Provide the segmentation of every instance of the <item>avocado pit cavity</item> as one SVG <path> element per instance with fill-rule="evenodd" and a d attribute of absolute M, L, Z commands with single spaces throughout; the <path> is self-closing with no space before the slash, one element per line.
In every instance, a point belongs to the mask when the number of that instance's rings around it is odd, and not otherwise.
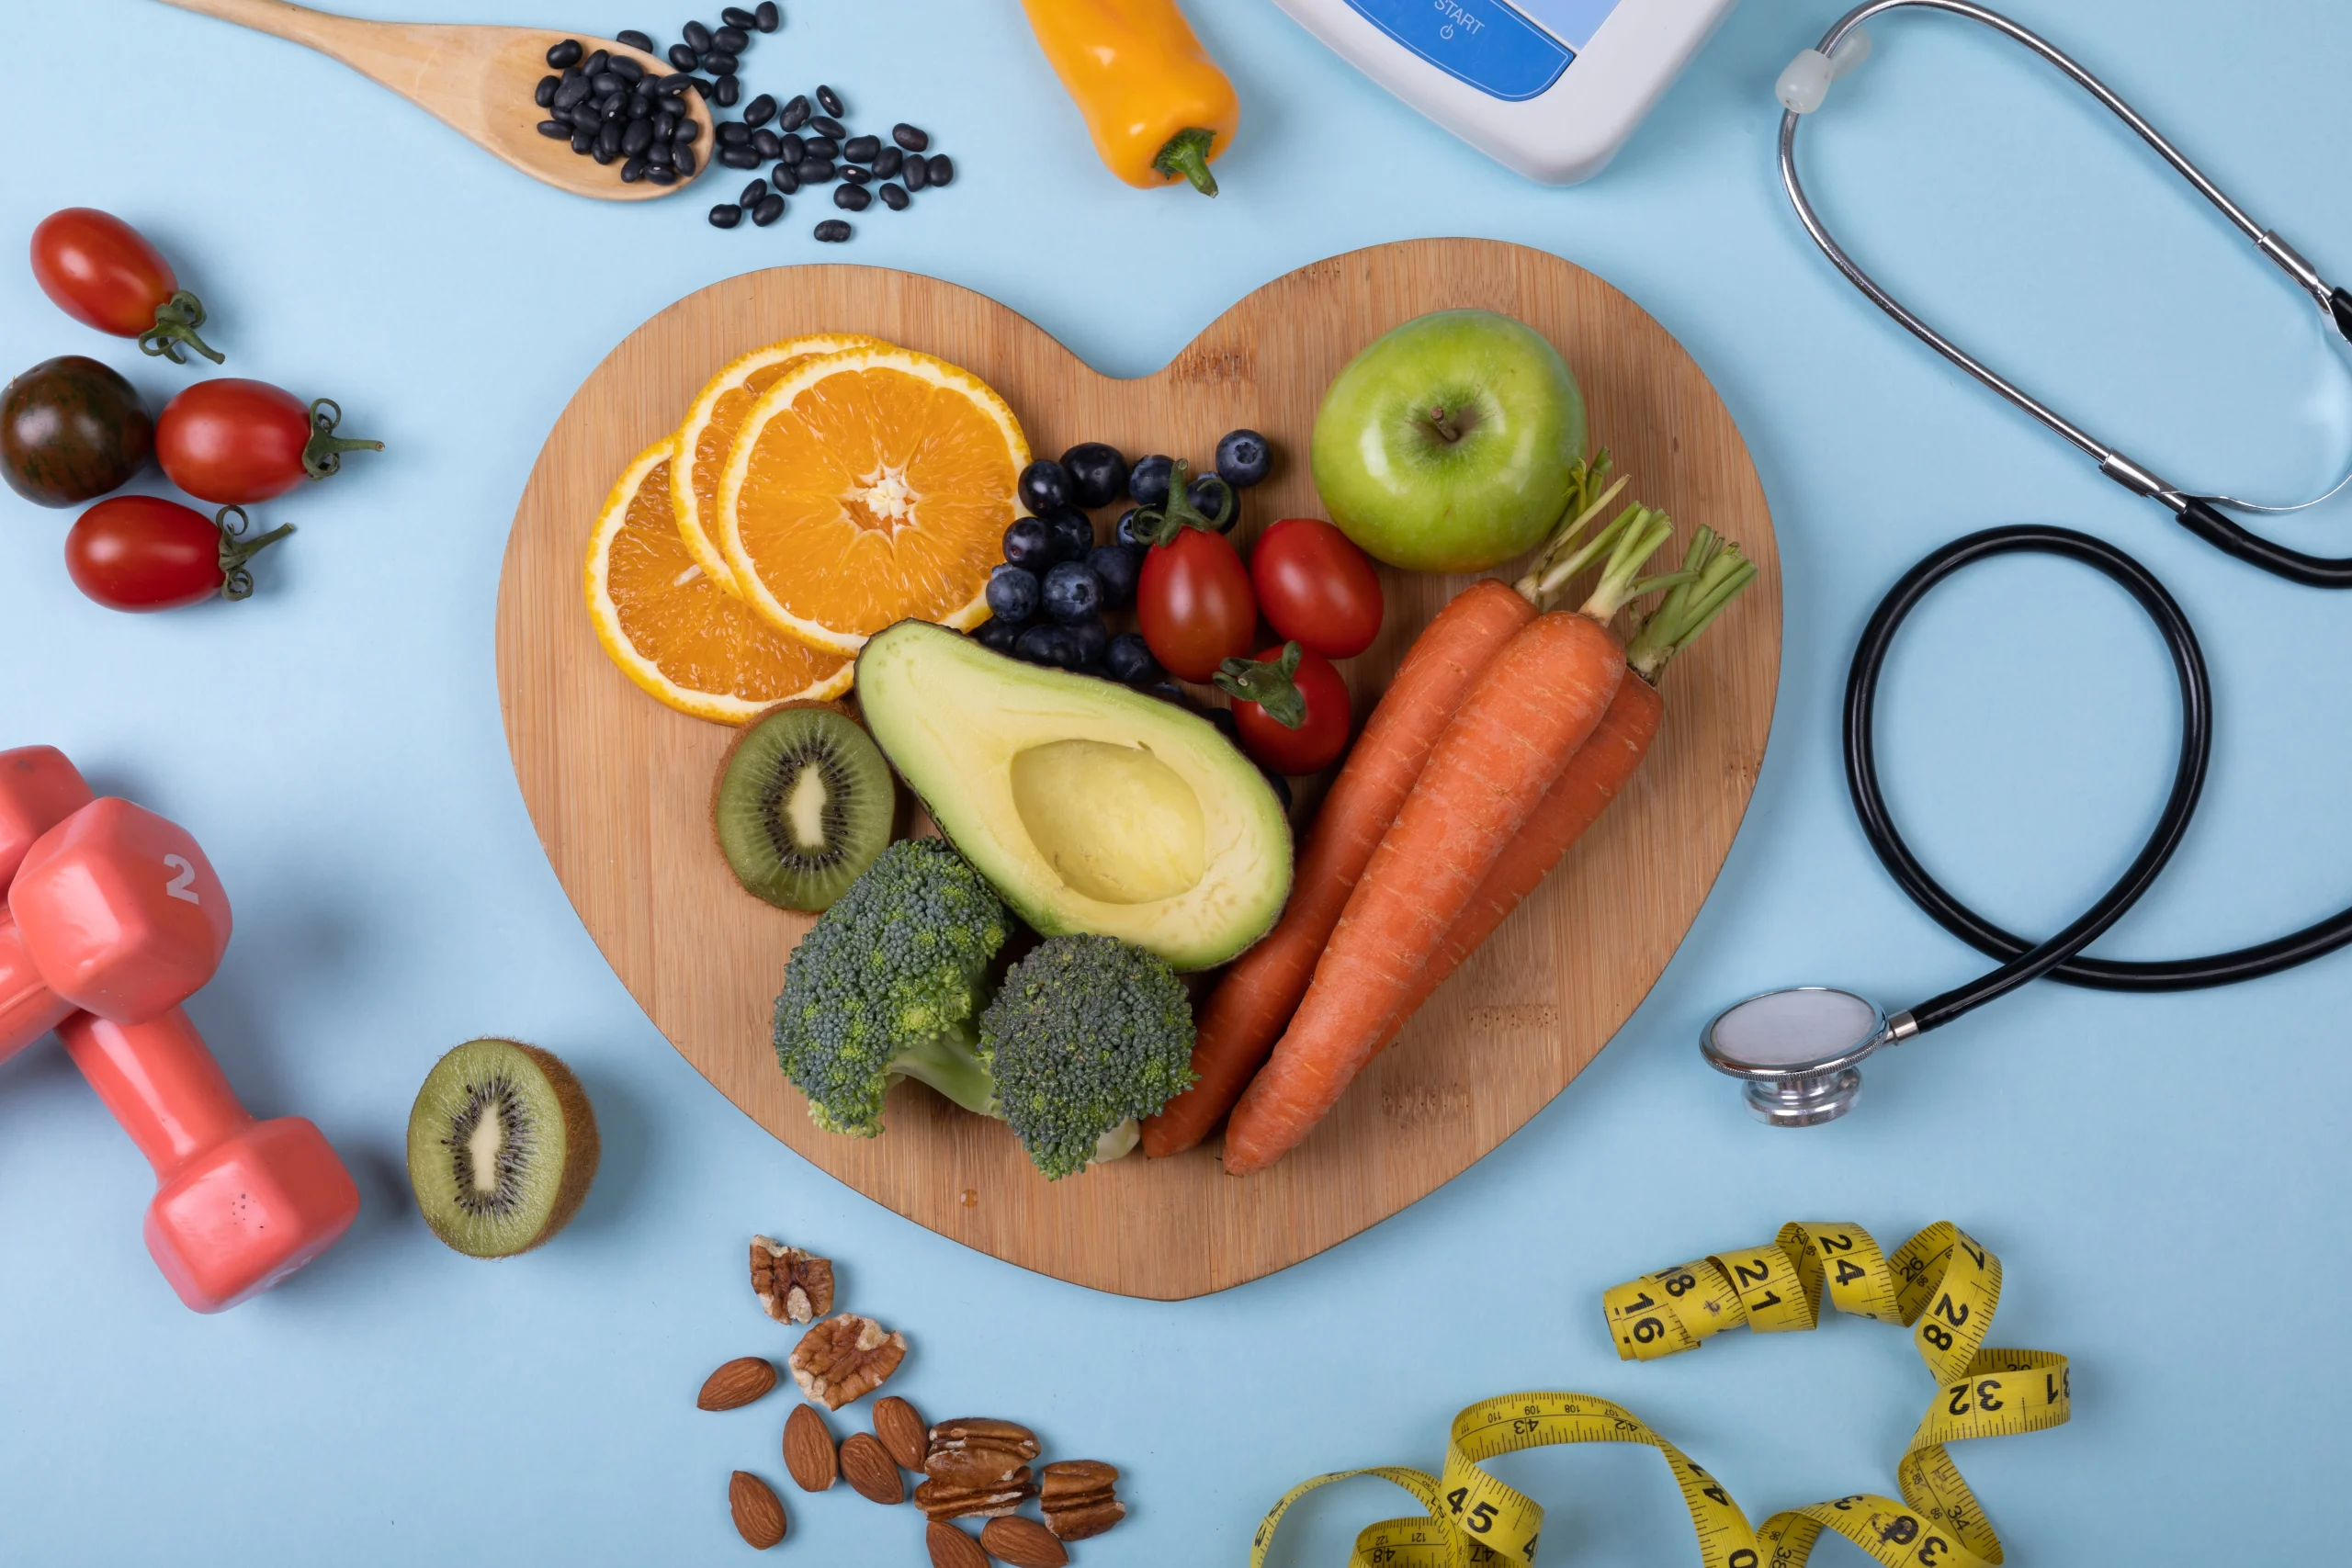
<path fill-rule="evenodd" d="M 1070 890 L 1100 902 L 1132 906 L 1178 897 L 1200 884 L 1207 869 L 1204 818 L 1199 797 L 1180 773 L 1144 747 L 1082 739 L 1067 739 L 1024 749 L 1011 759 L 1011 786 L 1017 815 L 1040 856 Z"/>

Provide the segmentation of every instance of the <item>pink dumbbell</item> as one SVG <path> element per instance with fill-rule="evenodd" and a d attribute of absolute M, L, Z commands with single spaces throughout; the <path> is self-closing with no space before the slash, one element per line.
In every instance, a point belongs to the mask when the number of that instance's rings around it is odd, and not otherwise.
<path fill-rule="evenodd" d="M 358 1197 L 351 1178 L 314 1124 L 296 1117 L 257 1122 L 241 1105 L 179 1003 L 211 978 L 231 934 L 229 902 L 200 847 L 177 825 L 119 798 L 96 798 L 63 754 L 44 747 L 0 752 L 0 879 L 8 895 L 0 920 L 0 1059 L 56 1028 L 74 1062 L 158 1173 L 160 1189 L 147 1213 L 144 1235 L 152 1256 L 185 1303 L 198 1311 L 220 1311 L 271 1286 L 333 1245 L 356 1217 Z"/>

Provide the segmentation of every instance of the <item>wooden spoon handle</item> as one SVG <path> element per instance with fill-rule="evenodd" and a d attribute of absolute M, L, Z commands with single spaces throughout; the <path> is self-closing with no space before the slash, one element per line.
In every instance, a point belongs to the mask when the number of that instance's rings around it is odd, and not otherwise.
<path fill-rule="evenodd" d="M 306 45 L 349 63 L 349 51 L 356 47 L 364 50 L 376 39 L 371 36 L 390 29 L 384 25 L 311 9 L 282 0 L 161 0 L 164 4 Z"/>

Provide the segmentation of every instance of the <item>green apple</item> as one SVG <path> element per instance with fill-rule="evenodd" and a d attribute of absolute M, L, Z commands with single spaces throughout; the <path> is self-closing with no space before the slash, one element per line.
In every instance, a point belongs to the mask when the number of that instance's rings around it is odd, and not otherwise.
<path fill-rule="evenodd" d="M 1329 385 L 1318 412 L 1310 446 L 1313 479 L 1334 524 L 1374 558 L 1408 570 L 1455 572 L 1482 570 L 1531 549 L 1558 523 L 1569 500 L 1571 467 L 1584 455 L 1585 404 L 1575 378 L 1554 345 L 1525 324 L 1492 310 L 1458 309 L 1424 315 L 1393 329 L 1358 355 Z"/>

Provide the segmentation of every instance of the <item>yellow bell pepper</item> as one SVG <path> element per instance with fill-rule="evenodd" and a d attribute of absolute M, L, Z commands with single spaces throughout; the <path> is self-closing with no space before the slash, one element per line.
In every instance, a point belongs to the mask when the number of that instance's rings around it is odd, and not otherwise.
<path fill-rule="evenodd" d="M 1218 186 L 1207 165 L 1226 151 L 1238 124 L 1238 103 L 1230 83 L 1203 48 L 1174 0 L 1023 0 L 1028 18 L 1050 64 L 1081 111 L 1102 162 L 1130 186 L 1149 188 L 1182 178 L 1213 197 Z"/>

